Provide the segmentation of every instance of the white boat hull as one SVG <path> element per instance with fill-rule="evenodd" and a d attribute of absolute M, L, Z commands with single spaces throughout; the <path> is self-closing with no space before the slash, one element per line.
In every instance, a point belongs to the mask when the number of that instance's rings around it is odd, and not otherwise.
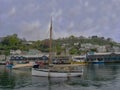
<path fill-rule="evenodd" d="M 49 71 L 49 69 L 36 69 L 32 68 L 32 75 L 35 76 L 41 76 L 45 77 L 43 76 L 48 77 L 75 77 L 80 76 L 84 73 L 82 71 L 76 72 L 64 72 L 66 71 L 62 72 L 54 71 Z"/>

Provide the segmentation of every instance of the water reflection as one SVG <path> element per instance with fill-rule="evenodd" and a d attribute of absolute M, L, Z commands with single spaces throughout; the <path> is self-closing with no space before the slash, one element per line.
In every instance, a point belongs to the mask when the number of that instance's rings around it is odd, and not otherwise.
<path fill-rule="evenodd" d="M 11 70 L 5 70 L 7 69 L 3 70 L 4 71 L 0 72 L 0 88 L 14 88 L 15 86 L 15 77 L 12 76 Z"/>
<path fill-rule="evenodd" d="M 119 66 L 114 65 L 110 66 L 112 65 L 107 65 L 102 64 L 98 65 L 91 65 L 86 67 L 90 69 L 87 69 L 86 75 L 87 74 L 88 74 L 87 77 L 92 80 L 97 81 L 105 81 L 115 79 L 117 72 L 118 69 L 119 71 Z"/>
<path fill-rule="evenodd" d="M 0 88 L 5 89 L 10 88 L 8 89 L 12 89 L 17 88 L 15 89 L 20 88 L 26 86 L 27 86 L 28 83 L 25 82 L 27 82 L 31 79 L 28 77 L 28 78 L 26 77 L 30 75 L 31 77 L 30 73 L 29 73 L 25 71 L 15 70 L 10 69 L 12 68 L 6 68 L 5 66 L 1 66 L 0 69 Z"/>
<path fill-rule="evenodd" d="M 119 90 L 120 86 L 120 64 L 102 64 L 98 65 L 90 65 L 82 67 L 84 68 L 83 76 L 79 77 L 63 78 L 53 78 L 39 77 L 31 76 L 31 71 L 30 69 L 22 70 L 14 70 L 6 68 L 2 66 L 0 66 L 0 89 L 4 89 L 19 90 L 57 90 L 55 89 L 60 90 L 112 90 L 115 86 L 115 90 Z"/>
<path fill-rule="evenodd" d="M 120 65 L 118 64 L 102 64 L 98 65 L 100 64 L 96 64 L 94 65 L 89 65 L 84 68 L 86 68 L 86 72 L 85 70 L 83 78 L 82 82 L 83 80 L 82 85 L 84 81 L 86 83 L 87 83 L 88 88 L 89 87 L 93 86 L 97 88 L 109 86 L 107 85 L 111 85 L 111 82 L 115 82 L 113 81 L 118 80 L 119 77 L 120 79 L 119 73 L 120 75 Z M 113 83 L 112 87 L 114 85 Z"/>

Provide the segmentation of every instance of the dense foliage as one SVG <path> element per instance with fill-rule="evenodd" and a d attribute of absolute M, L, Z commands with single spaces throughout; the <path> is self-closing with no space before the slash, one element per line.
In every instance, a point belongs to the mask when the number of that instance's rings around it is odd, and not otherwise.
<path fill-rule="evenodd" d="M 72 35 L 72 36 L 64 38 L 60 38 L 55 40 L 53 40 L 53 49 L 58 55 L 62 53 L 68 53 L 69 50 L 69 54 L 81 54 L 87 52 L 87 51 L 78 50 L 81 46 L 81 44 L 90 43 L 94 45 L 106 45 L 115 46 L 119 46 L 119 44 L 113 41 L 109 38 L 108 39 L 104 39 L 104 37 L 100 37 L 94 36 L 95 37 L 86 38 L 82 36 L 80 37 L 76 37 Z M 14 35 L 10 35 L 3 38 L 0 43 L 0 54 L 10 55 L 9 54 L 10 50 L 15 50 L 20 49 L 18 50 L 26 51 L 30 49 L 35 49 L 39 50 L 43 52 L 49 52 L 49 41 L 48 39 L 44 40 L 32 41 L 26 41 L 28 40 L 18 38 L 17 34 L 12 34 Z M 95 49 L 91 49 L 91 50 L 96 51 Z M 73 45 L 76 43 L 78 43 L 77 45 Z"/>

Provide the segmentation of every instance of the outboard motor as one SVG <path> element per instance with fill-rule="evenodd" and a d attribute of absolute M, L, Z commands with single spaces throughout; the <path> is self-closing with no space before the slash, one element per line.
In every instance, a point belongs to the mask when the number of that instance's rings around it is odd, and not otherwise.
<path fill-rule="evenodd" d="M 39 65 L 33 65 L 33 68 L 39 68 Z"/>

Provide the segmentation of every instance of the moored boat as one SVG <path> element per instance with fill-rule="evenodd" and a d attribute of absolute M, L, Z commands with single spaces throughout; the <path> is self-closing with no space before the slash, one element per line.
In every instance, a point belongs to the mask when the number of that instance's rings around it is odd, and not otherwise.
<path fill-rule="evenodd" d="M 86 59 L 86 55 L 80 55 L 78 56 L 72 56 L 72 59 L 71 64 L 78 64 L 83 65 L 87 64 Z"/>
<path fill-rule="evenodd" d="M 39 65 L 34 65 L 32 69 L 32 75 L 37 76 L 53 77 L 71 77 L 75 76 L 73 77 L 80 76 L 83 74 L 83 70 L 78 69 L 80 70 L 72 70 L 73 65 L 69 64 L 71 65 L 67 66 L 57 65 L 58 66 L 52 65 L 51 67 L 52 61 L 52 55 L 51 57 L 52 53 L 51 51 L 53 50 L 51 50 L 52 46 L 51 48 L 52 44 L 52 20 L 51 18 L 50 32 L 50 49 L 49 58 L 48 65 L 49 63 L 48 68 L 39 68 Z"/>
<path fill-rule="evenodd" d="M 29 62 L 30 63 L 15 63 L 8 61 L 6 63 L 6 67 L 8 67 L 14 69 L 23 68 L 28 67 L 32 67 L 33 65 L 33 64 Z"/>
<path fill-rule="evenodd" d="M 54 69 L 50 68 L 52 69 L 48 68 L 50 69 L 46 69 L 34 68 L 32 68 L 32 75 L 37 76 L 50 77 L 75 77 L 83 75 L 83 69 L 77 70 L 72 70 L 66 69 L 67 70 L 63 69 L 64 68 L 66 67 L 65 66 L 63 67 L 62 68 L 62 70 L 59 66 Z M 59 69 L 55 69 L 58 68 L 59 67 Z M 71 67 L 71 66 L 70 65 L 70 67 Z"/>
<path fill-rule="evenodd" d="M 103 60 L 99 60 L 97 59 L 93 61 L 92 60 L 92 64 L 103 64 L 105 62 Z"/>

